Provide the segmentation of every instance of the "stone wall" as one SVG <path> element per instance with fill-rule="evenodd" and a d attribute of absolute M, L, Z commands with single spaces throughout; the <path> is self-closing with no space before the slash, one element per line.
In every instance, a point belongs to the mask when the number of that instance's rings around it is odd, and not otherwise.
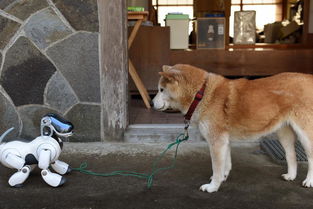
<path fill-rule="evenodd" d="M 62 115 L 75 125 L 75 134 L 69 141 L 101 141 L 101 106 L 99 60 L 99 28 L 97 0 L 0 0 L 0 129 L 0 133 L 13 126 L 16 130 L 9 138 L 19 136 L 26 139 L 32 139 L 39 134 L 39 127 L 41 115 L 52 112 Z"/>

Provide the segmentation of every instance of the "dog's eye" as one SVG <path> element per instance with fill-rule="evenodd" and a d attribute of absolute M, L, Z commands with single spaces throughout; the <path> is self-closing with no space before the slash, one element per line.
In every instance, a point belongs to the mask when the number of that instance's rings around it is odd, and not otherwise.
<path fill-rule="evenodd" d="M 160 92 L 163 92 L 164 89 L 162 88 L 160 88 Z"/>

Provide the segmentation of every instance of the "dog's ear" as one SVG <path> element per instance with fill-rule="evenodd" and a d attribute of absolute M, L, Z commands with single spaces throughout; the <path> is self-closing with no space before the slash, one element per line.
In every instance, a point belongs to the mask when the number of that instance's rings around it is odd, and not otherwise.
<path fill-rule="evenodd" d="M 179 80 L 179 76 L 180 76 L 178 73 L 174 72 L 159 72 L 159 76 L 160 75 L 166 79 L 171 82 L 175 82 L 173 81 L 177 82 Z"/>
<path fill-rule="evenodd" d="M 169 72 L 172 67 L 172 66 L 167 65 L 163 65 L 162 68 L 163 72 Z"/>
<path fill-rule="evenodd" d="M 164 72 L 159 72 L 159 75 L 165 78 L 170 79 L 172 77 L 171 74 L 172 73 Z"/>

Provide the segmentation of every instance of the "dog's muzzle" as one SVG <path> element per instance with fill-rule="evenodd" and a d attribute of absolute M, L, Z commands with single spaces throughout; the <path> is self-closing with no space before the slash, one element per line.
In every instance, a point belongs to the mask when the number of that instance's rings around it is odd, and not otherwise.
<path fill-rule="evenodd" d="M 154 108 L 154 103 L 152 99 L 150 102 L 151 109 L 152 108 Z"/>

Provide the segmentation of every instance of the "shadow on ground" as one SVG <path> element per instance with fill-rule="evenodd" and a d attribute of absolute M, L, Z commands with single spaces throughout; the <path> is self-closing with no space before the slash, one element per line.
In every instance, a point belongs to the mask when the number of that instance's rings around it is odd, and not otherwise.
<path fill-rule="evenodd" d="M 210 194 L 199 191 L 201 184 L 208 183 L 211 172 L 211 164 L 208 152 L 188 152 L 178 156 L 177 165 L 175 169 L 161 173 L 155 178 L 152 189 L 147 189 L 145 180 L 132 177 L 102 177 L 90 176 L 77 172 L 73 172 L 68 175 L 66 184 L 59 188 L 52 188 L 45 184 L 41 178 L 39 169 L 34 171 L 22 188 L 10 188 L 6 183 L 13 171 L 0 166 L 0 209 L 14 209 L 61 208 L 72 209 L 103 208 L 125 209 L 140 208 L 151 209 L 155 208 L 190 209 L 210 208 L 219 209 L 251 209 L 290 208 L 301 209 L 313 207 L 313 189 L 306 189 L 300 186 L 305 177 L 307 168 L 306 164 L 301 164 L 298 173 L 297 179 L 293 182 L 285 182 L 279 177 L 287 168 L 283 165 L 276 165 L 266 156 L 258 152 L 259 146 L 254 147 L 236 147 L 232 149 L 233 169 L 230 176 L 217 193 Z M 149 172 L 154 156 L 143 154 L 130 155 L 126 154 L 111 154 L 103 155 L 76 153 L 62 153 L 62 159 L 77 168 L 83 160 L 88 162 L 89 168 L 99 172 L 108 172 L 121 169 L 142 172 Z M 185 144 L 181 146 L 193 146 Z"/>

